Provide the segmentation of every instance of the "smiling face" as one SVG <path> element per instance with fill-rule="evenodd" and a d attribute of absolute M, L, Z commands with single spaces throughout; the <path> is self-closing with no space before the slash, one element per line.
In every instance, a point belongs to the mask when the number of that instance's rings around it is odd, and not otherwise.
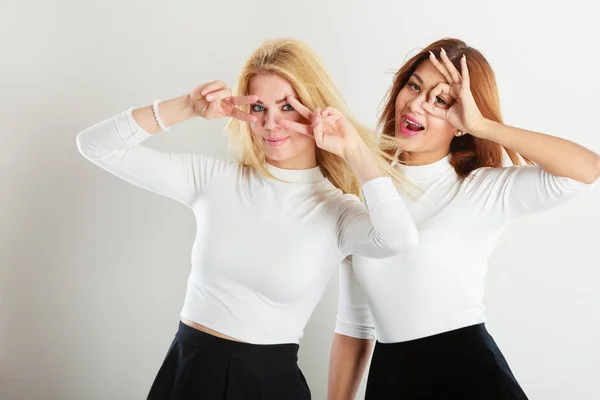
<path fill-rule="evenodd" d="M 429 92 L 440 83 L 446 83 L 445 79 L 429 60 L 425 60 L 418 67 L 401 90 L 396 98 L 395 107 L 395 137 L 400 140 L 404 158 L 411 164 L 416 165 L 430 164 L 443 158 L 450 152 L 450 144 L 457 130 L 450 123 L 440 118 L 435 117 L 429 114 L 421 107 L 421 103 L 428 101 Z M 434 102 L 435 107 L 447 108 L 452 105 L 453 99 L 445 95 L 439 95 Z"/>
<path fill-rule="evenodd" d="M 266 161 L 273 166 L 284 169 L 306 169 L 316 167 L 316 146 L 314 140 L 305 135 L 283 128 L 277 121 L 284 119 L 296 122 L 309 123 L 285 100 L 289 96 L 297 98 L 297 94 L 289 81 L 276 74 L 258 75 L 251 78 L 249 86 L 249 95 L 258 95 L 258 101 L 251 105 L 250 113 L 258 118 L 255 122 L 251 124 L 254 139 L 261 148 L 266 156 Z"/>

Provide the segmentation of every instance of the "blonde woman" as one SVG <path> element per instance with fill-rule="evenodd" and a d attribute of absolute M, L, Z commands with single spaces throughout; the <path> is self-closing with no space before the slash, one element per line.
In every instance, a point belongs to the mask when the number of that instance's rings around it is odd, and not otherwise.
<path fill-rule="evenodd" d="M 327 71 L 315 53 L 301 42 L 286 39 L 265 42 L 247 61 L 240 76 L 237 97 L 222 81 L 209 82 L 178 98 L 121 113 L 80 133 L 76 141 L 82 154 L 98 166 L 135 185 L 178 200 L 193 210 L 197 220 L 197 234 L 192 253 L 192 265 L 179 329 L 147 398 L 154 399 L 310 399 L 310 391 L 297 365 L 298 344 L 306 324 L 335 268 L 351 253 L 373 257 L 388 257 L 417 245 L 417 233 L 395 185 L 403 179 L 389 165 L 370 132 L 348 117 L 347 110 Z M 143 141 L 175 124 L 197 117 L 208 119 L 232 117 L 231 138 L 240 151 L 237 161 L 226 161 L 204 155 L 164 153 L 142 145 Z M 361 191 L 366 205 L 357 198 Z"/>

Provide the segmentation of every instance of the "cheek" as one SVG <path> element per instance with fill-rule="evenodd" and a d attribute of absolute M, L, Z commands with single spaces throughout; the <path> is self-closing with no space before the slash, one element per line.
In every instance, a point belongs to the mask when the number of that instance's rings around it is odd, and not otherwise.
<path fill-rule="evenodd" d="M 405 95 L 402 90 L 399 95 L 398 95 L 396 99 L 395 106 L 397 114 L 401 113 L 405 108 L 408 102 L 408 99 L 406 95 Z"/>
<path fill-rule="evenodd" d="M 264 113 L 251 113 L 249 114 L 257 118 L 255 123 L 250 123 L 250 126 L 253 131 L 264 127 L 265 118 L 264 117 Z"/>
<path fill-rule="evenodd" d="M 449 144 L 454 137 L 456 130 L 451 124 L 441 119 L 430 116 L 428 116 L 427 121 L 428 126 L 426 131 L 422 138 L 421 146 L 423 146 L 423 150 L 427 149 L 432 150 L 444 148 L 449 145 Z"/>
<path fill-rule="evenodd" d="M 400 91 L 396 99 L 396 110 L 401 111 L 405 110 L 409 102 L 419 95 L 419 94 L 408 87 L 404 86 Z"/>
<path fill-rule="evenodd" d="M 264 136 L 266 131 L 263 125 L 263 121 L 259 120 L 257 122 L 253 123 L 250 124 L 250 130 L 252 134 L 254 137 L 259 136 Z"/>
<path fill-rule="evenodd" d="M 290 145 L 292 145 L 288 148 L 291 152 L 290 155 L 295 153 L 295 155 L 310 151 L 310 149 L 316 147 L 315 141 L 309 136 L 298 133 L 294 133 L 291 137 L 291 141 Z"/>
<path fill-rule="evenodd" d="M 295 132 L 289 132 L 290 137 L 293 141 L 294 147 L 299 148 L 305 148 L 315 144 L 313 139 L 306 135 Z"/>
<path fill-rule="evenodd" d="M 428 128 L 429 133 L 434 133 L 438 137 L 443 140 L 447 138 L 451 138 L 455 135 L 456 130 L 450 123 L 440 118 L 436 118 L 428 114 L 427 120 Z"/>
<path fill-rule="evenodd" d="M 300 122 L 308 124 L 309 122 L 301 116 L 298 112 L 294 111 L 293 112 L 289 112 L 283 113 L 279 118 L 295 122 Z"/>

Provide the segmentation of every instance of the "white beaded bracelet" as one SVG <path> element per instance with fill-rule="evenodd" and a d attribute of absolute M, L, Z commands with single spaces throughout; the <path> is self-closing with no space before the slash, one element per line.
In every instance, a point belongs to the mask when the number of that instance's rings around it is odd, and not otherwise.
<path fill-rule="evenodd" d="M 161 101 L 157 99 L 153 103 L 153 111 L 155 119 L 159 127 L 162 131 L 167 132 L 170 130 L 170 127 L 167 127 L 163 122 L 160 117 L 158 109 L 158 106 Z"/>

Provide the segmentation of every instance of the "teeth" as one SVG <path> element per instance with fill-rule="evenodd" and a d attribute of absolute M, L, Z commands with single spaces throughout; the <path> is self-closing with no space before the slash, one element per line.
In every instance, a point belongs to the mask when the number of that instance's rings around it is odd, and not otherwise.
<path fill-rule="evenodd" d="M 423 128 L 423 126 L 409 120 L 405 118 L 404 119 L 404 126 L 408 127 L 408 125 L 412 125 L 417 127 L 419 128 Z"/>
<path fill-rule="evenodd" d="M 405 126 L 412 125 L 422 128 L 423 128 L 420 124 L 413 122 L 407 119 L 405 119 Z"/>

